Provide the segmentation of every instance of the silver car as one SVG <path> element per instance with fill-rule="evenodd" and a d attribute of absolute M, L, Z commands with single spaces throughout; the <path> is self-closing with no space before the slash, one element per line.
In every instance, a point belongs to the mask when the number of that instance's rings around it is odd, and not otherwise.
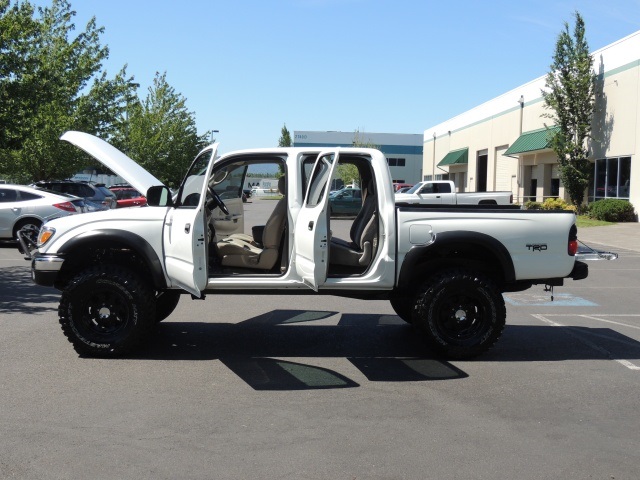
<path fill-rule="evenodd" d="M 84 200 L 75 196 L 53 192 L 43 189 L 20 185 L 2 184 L 0 188 L 0 240 L 18 240 L 18 232 L 22 231 L 29 239 L 35 243 L 40 228 L 43 223 L 50 219 L 85 212 L 86 208 Z"/>

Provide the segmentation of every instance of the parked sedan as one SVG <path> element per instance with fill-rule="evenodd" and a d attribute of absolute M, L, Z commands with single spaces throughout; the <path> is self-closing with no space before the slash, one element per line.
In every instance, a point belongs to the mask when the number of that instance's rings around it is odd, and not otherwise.
<path fill-rule="evenodd" d="M 147 199 L 142 194 L 132 187 L 112 186 L 109 190 L 115 194 L 117 201 L 117 208 L 129 207 L 136 206 L 142 206 L 147 204 Z"/>
<path fill-rule="evenodd" d="M 357 215 L 361 209 L 362 205 L 361 189 L 357 188 L 347 187 L 337 192 L 329 198 L 330 208 L 331 215 L 345 214 L 343 215 Z"/>
<path fill-rule="evenodd" d="M 83 199 L 74 196 L 52 192 L 44 189 L 20 185 L 2 184 L 0 188 L 0 240 L 17 240 L 19 231 L 26 233 L 29 239 L 35 243 L 41 225 L 46 221 L 54 218 L 79 213 L 86 211 L 86 207 Z"/>

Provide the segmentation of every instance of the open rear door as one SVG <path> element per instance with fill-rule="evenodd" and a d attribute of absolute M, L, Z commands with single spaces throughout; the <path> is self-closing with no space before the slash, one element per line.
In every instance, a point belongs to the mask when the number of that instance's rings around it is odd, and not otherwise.
<path fill-rule="evenodd" d="M 165 267 L 172 284 L 200 297 L 207 284 L 208 278 L 208 214 L 206 205 L 208 185 L 217 149 L 217 143 L 213 147 L 200 153 L 193 162 L 176 198 L 176 206 L 169 209 L 165 219 L 163 238 L 165 253 Z"/>
<path fill-rule="evenodd" d="M 314 166 L 307 190 L 304 205 L 298 215 L 295 227 L 294 246 L 296 271 L 306 285 L 316 291 L 326 281 L 329 258 L 329 213 L 328 205 L 330 181 L 339 160 L 339 149 L 320 152 Z"/>

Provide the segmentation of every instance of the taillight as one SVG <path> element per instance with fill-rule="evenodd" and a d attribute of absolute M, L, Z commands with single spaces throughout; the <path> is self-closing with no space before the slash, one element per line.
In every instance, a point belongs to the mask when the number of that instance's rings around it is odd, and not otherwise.
<path fill-rule="evenodd" d="M 77 211 L 75 206 L 70 202 L 62 202 L 64 203 L 53 204 L 53 206 L 59 209 L 70 212 L 75 212 Z"/>
<path fill-rule="evenodd" d="M 568 244 L 568 254 L 571 256 L 575 256 L 578 250 L 577 229 L 576 225 L 574 224 L 571 228 L 569 233 Z"/>

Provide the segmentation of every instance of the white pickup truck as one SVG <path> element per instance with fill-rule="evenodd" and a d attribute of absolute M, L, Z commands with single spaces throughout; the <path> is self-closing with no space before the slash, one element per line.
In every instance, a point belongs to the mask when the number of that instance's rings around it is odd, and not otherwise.
<path fill-rule="evenodd" d="M 456 188 L 452 181 L 444 180 L 439 181 L 427 181 L 419 182 L 406 192 L 395 194 L 395 203 L 420 204 L 467 205 L 508 205 L 513 203 L 513 196 L 512 192 L 506 191 L 476 192 L 456 193 Z"/>
<path fill-rule="evenodd" d="M 171 315 L 182 293 L 190 293 L 192 298 L 236 294 L 323 294 L 365 299 L 388 299 L 399 317 L 415 325 L 435 351 L 451 358 L 466 358 L 480 354 L 492 346 L 500 336 L 505 325 L 506 311 L 502 292 L 524 290 L 535 284 L 560 287 L 566 278 L 582 279 L 588 276 L 587 265 L 576 260 L 577 236 L 573 212 L 522 211 L 511 207 L 451 206 L 396 206 L 387 162 L 381 151 L 364 148 L 280 148 L 245 150 L 216 157 L 217 143 L 203 150 L 196 158 L 176 195 L 144 169 L 108 143 L 86 133 L 68 132 L 61 138 L 83 149 L 148 196 L 148 205 L 55 219 L 42 226 L 31 256 L 32 276 L 36 284 L 55 287 L 62 292 L 58 313 L 62 330 L 79 354 L 109 358 L 132 350 L 151 333 L 156 323 Z M 338 164 L 353 164 L 359 171 L 363 205 L 350 230 L 349 239 L 334 236 L 328 210 L 329 186 Z M 249 172 L 279 170 L 287 172 L 279 181 L 283 199 L 274 203 L 273 213 L 249 234 L 245 233 L 242 188 Z"/>

